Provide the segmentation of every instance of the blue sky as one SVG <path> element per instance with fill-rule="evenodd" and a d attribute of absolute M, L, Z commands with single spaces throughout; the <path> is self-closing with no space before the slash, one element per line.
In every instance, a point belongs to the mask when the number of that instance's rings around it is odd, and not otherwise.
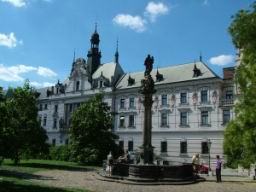
<path fill-rule="evenodd" d="M 6 88 L 10 86 L 15 87 L 23 84 L 24 79 L 29 79 L 32 84 L 37 87 L 46 86 L 56 83 L 58 79 L 62 81 L 69 76 L 75 48 L 77 57 L 86 58 L 87 52 L 90 46 L 90 37 L 94 30 L 95 22 L 98 22 L 98 31 L 100 35 L 100 48 L 102 52 L 102 64 L 113 60 L 116 47 L 116 40 L 119 39 L 119 46 L 120 62 L 125 72 L 144 71 L 144 60 L 147 54 L 152 54 L 155 58 L 154 67 L 161 67 L 186 63 L 198 60 L 201 51 L 205 63 L 218 74 L 222 76 L 222 68 L 234 65 L 236 52 L 227 29 L 232 20 L 231 16 L 241 9 L 248 9 L 253 0 L 158 0 L 151 1 L 143 0 L 137 1 L 131 0 L 16 0 L 0 0 L 0 86 Z"/>

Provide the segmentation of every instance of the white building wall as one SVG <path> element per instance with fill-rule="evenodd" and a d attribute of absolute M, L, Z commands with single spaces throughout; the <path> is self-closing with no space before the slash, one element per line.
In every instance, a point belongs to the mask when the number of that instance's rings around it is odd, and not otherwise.
<path fill-rule="evenodd" d="M 224 133 L 223 116 L 223 110 L 220 105 L 221 87 L 221 81 L 214 79 L 216 80 L 209 80 L 190 82 L 175 85 L 156 86 L 157 91 L 153 99 L 154 101 L 152 108 L 152 145 L 155 147 L 154 152 L 160 156 L 161 145 L 161 141 L 168 141 L 167 154 L 163 154 L 163 159 L 170 161 L 192 162 L 191 161 L 192 156 L 196 153 L 201 154 L 201 142 L 210 140 L 211 144 L 210 153 L 211 159 L 215 159 L 216 154 L 223 156 L 223 137 Z M 124 141 L 124 148 L 128 149 L 128 141 L 133 141 L 134 150 L 137 150 L 142 144 L 142 137 L 144 113 L 143 104 L 138 102 L 141 96 L 138 92 L 138 89 L 131 89 L 127 90 L 121 90 L 116 93 L 115 109 L 117 113 L 115 120 L 116 133 L 120 136 L 119 140 Z M 188 127 L 184 127 L 180 126 L 180 111 L 188 111 Z M 200 93 L 203 87 L 208 89 L 208 104 L 202 104 L 200 100 L 201 97 Z M 201 111 L 208 110 L 208 114 L 209 126 L 205 126 L 201 125 Z M 168 127 L 161 127 L 161 111 L 168 111 Z M 180 105 L 180 93 L 184 91 L 187 92 L 188 105 Z M 187 141 L 187 154 L 180 154 L 180 141 Z M 128 126 L 129 116 L 132 112 L 135 116 L 135 128 L 129 128 Z M 130 97 L 135 97 L 136 104 L 135 109 L 130 110 L 128 105 Z M 167 106 L 161 106 L 161 95 L 167 94 Z M 119 123 L 121 114 L 125 116 L 125 128 L 120 128 Z M 125 99 L 126 104 L 124 109 L 120 109 L 120 98 Z M 201 155 L 203 162 L 208 164 L 209 154 Z M 198 96 L 197 103 L 193 102 L 193 94 L 196 92 Z M 175 95 L 176 101 L 174 103 L 171 99 L 172 95 Z M 217 99 L 213 98 L 213 93 L 217 92 Z M 231 109 L 231 119 L 233 115 L 233 111 Z M 155 98 L 158 97 L 158 105 Z"/>
<path fill-rule="evenodd" d="M 191 162 L 191 158 L 195 153 L 199 153 L 203 162 L 208 164 L 209 154 L 202 155 L 201 143 L 210 140 L 211 142 L 210 156 L 213 160 L 217 154 L 223 157 L 223 137 L 224 133 L 223 116 L 223 110 L 227 109 L 231 109 L 231 119 L 234 117 L 233 112 L 232 105 L 222 105 L 220 100 L 225 94 L 223 91 L 223 83 L 221 79 L 216 78 L 214 79 L 208 79 L 167 84 L 157 85 L 155 87 L 157 91 L 153 98 L 154 102 L 152 108 L 152 144 L 155 148 L 154 150 L 155 154 L 162 156 L 163 159 L 168 161 Z M 69 136 L 67 131 L 61 131 L 59 125 L 59 118 L 66 118 L 65 106 L 72 105 L 84 102 L 97 93 L 104 93 L 104 100 L 112 109 L 116 114 L 114 120 L 114 132 L 119 136 L 119 140 L 124 142 L 124 148 L 128 149 L 128 141 L 133 141 L 133 149 L 136 150 L 142 145 L 142 135 L 144 124 L 144 108 L 142 103 L 143 97 L 139 92 L 139 88 L 126 88 L 113 91 L 111 87 L 99 89 L 85 89 L 89 87 L 84 87 L 84 90 L 67 92 L 63 94 L 52 95 L 46 98 L 40 100 L 43 110 L 38 112 L 41 119 L 41 124 L 47 131 L 50 144 L 54 139 L 57 146 L 65 143 Z M 201 111 L 205 110 L 209 111 L 208 116 L 209 126 L 205 126 L 201 125 Z M 187 120 L 189 126 L 181 126 L 180 117 L 180 113 L 184 111 L 188 113 Z M 208 103 L 202 104 L 200 100 L 202 89 L 206 89 L 208 94 Z M 180 141 L 187 141 L 187 154 L 180 154 Z M 167 126 L 161 127 L 161 112 L 168 112 L 167 119 Z M 187 105 L 180 104 L 180 96 L 181 92 L 187 92 Z M 161 153 L 161 141 L 167 141 L 167 153 Z M 134 115 L 135 126 L 129 128 L 129 115 Z M 161 102 L 161 96 L 167 94 L 167 105 L 163 106 Z M 124 116 L 125 122 L 125 127 L 120 127 L 120 116 Z M 134 98 L 134 108 L 130 108 L 129 103 L 129 98 Z M 55 130 L 53 127 L 54 118 L 57 118 L 57 127 Z M 120 106 L 120 98 L 125 100 L 123 109 Z M 58 113 L 54 115 L 54 109 L 56 104 L 58 104 Z M 44 127 L 43 123 L 44 116 L 47 116 L 47 122 Z M 194 93 L 197 93 L 197 102 L 193 98 Z M 44 104 L 47 103 L 48 108 L 44 111 Z M 212 97 L 216 92 L 217 98 Z M 72 86 L 68 86 L 70 91 Z M 67 84 L 72 85 L 72 82 Z M 69 119 L 72 114 L 69 114 Z M 85 84 L 84 82 L 81 86 Z"/>

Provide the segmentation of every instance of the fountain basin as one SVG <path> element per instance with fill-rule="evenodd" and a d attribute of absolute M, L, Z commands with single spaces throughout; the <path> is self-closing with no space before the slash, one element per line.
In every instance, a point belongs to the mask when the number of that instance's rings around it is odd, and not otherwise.
<path fill-rule="evenodd" d="M 167 179 L 182 180 L 180 181 L 194 179 L 193 168 L 191 164 L 170 165 L 135 165 L 131 164 L 133 165 L 129 165 L 129 177 L 134 178 L 143 178 L 148 179 L 163 180 Z"/>

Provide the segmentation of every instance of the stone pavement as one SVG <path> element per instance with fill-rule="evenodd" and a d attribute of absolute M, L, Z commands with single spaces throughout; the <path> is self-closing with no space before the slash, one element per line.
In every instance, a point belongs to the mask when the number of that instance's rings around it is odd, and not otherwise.
<path fill-rule="evenodd" d="M 35 179 L 31 180 L 31 181 L 52 186 L 59 187 L 65 187 L 87 189 L 93 192 L 171 192 L 169 191 L 176 192 L 230 192 L 256 192 L 256 182 L 244 182 L 240 179 L 239 182 L 232 180 L 234 182 L 227 182 L 228 181 L 230 177 L 223 177 L 223 181 L 227 181 L 226 182 L 218 183 L 213 182 L 216 177 L 209 177 L 208 180 L 212 182 L 200 182 L 195 184 L 185 185 L 134 185 L 103 181 L 97 179 L 98 175 L 95 171 L 86 171 L 88 172 L 80 171 L 70 171 L 54 170 L 46 171 L 35 173 L 41 176 L 46 176 L 52 178 L 51 180 L 45 180 Z"/>
<path fill-rule="evenodd" d="M 253 180 L 247 176 L 222 176 L 222 182 L 237 182 L 252 183 L 256 183 L 256 180 Z M 216 177 L 215 176 L 211 176 L 203 175 L 201 176 L 205 178 L 207 182 L 214 182 L 216 181 Z M 255 191 L 256 192 L 256 188 Z"/>

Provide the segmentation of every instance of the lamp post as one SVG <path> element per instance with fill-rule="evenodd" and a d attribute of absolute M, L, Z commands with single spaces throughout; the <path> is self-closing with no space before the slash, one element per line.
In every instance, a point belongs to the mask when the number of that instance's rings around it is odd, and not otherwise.
<path fill-rule="evenodd" d="M 208 152 L 208 166 L 209 164 L 208 168 L 209 167 L 208 171 L 208 175 L 210 175 L 209 171 L 210 172 L 211 171 L 210 164 L 210 154 L 211 144 L 212 144 L 210 139 L 207 140 Z"/>

